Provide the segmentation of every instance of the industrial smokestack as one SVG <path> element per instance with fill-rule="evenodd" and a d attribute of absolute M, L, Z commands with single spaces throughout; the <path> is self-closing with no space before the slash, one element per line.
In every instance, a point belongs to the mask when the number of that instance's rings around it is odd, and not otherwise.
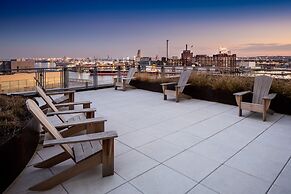
<path fill-rule="evenodd" d="M 166 40 L 166 61 L 168 61 L 169 47 L 169 40 Z"/>

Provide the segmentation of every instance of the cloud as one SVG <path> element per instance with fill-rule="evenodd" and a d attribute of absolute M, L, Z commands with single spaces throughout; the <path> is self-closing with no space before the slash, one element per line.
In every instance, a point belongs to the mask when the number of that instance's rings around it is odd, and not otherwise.
<path fill-rule="evenodd" d="M 291 44 L 287 44 L 269 43 L 251 43 L 243 45 L 237 50 L 244 51 L 269 51 L 290 51 L 291 53 Z"/>

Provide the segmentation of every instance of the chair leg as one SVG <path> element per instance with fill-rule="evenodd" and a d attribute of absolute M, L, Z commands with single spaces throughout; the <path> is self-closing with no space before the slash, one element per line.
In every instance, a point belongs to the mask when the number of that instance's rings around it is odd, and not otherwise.
<path fill-rule="evenodd" d="M 165 92 L 166 92 L 167 86 L 164 86 L 163 84 L 162 88 L 164 96 L 164 100 L 167 100 L 167 96 Z"/>
<path fill-rule="evenodd" d="M 239 116 L 242 116 L 241 101 L 242 103 L 242 96 L 235 96 L 236 102 L 238 106 L 239 110 Z"/>
<path fill-rule="evenodd" d="M 164 100 L 167 100 L 167 96 L 168 95 L 164 94 Z"/>
<path fill-rule="evenodd" d="M 34 167 L 39 168 L 49 168 L 66 160 L 70 158 L 70 156 L 65 152 L 63 152 L 59 154 L 52 157 L 48 159 L 38 163 L 34 165 Z"/>
<path fill-rule="evenodd" d="M 180 89 L 176 88 L 176 102 L 179 102 L 179 97 L 180 95 L 179 90 Z"/>
<path fill-rule="evenodd" d="M 126 91 L 126 84 L 123 80 L 123 91 Z"/>
<path fill-rule="evenodd" d="M 52 177 L 33 186 L 29 188 L 29 190 L 36 191 L 42 191 L 50 189 L 75 176 L 97 165 L 99 164 L 97 163 L 101 163 L 101 159 L 100 154 L 95 154 L 95 155 L 88 158 L 82 161 L 56 175 L 52 176 Z"/>
<path fill-rule="evenodd" d="M 263 121 L 266 121 L 266 114 L 267 114 L 265 110 L 263 113 Z"/>
<path fill-rule="evenodd" d="M 102 154 L 102 175 L 103 177 L 113 175 L 114 173 L 114 140 L 113 138 L 111 139 L 103 140 L 103 142 L 102 149 L 103 147 Z"/>

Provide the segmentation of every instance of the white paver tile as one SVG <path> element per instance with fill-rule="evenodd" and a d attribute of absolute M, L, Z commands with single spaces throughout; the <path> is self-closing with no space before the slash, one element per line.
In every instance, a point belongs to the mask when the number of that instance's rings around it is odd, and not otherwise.
<path fill-rule="evenodd" d="M 115 189 L 109 192 L 108 194 L 143 194 L 139 191 L 134 187 L 131 184 L 127 183 L 123 185 L 122 185 Z"/>
<path fill-rule="evenodd" d="M 237 154 L 226 163 L 226 165 L 235 168 L 264 180 L 272 182 L 277 176 L 287 161 L 290 155 L 290 153 L 283 150 L 279 150 L 275 148 L 253 142 L 250 144 L 240 152 Z"/>
<path fill-rule="evenodd" d="M 175 194 L 184 193 L 192 187 L 197 184 L 197 183 L 190 179 L 174 171 L 163 165 L 159 165 L 153 169 L 134 179 L 130 182 L 134 185 L 145 194 Z"/>
<path fill-rule="evenodd" d="M 227 194 L 264 194 L 267 190 L 271 183 L 263 181 L 263 180 L 256 178 L 253 176 L 246 174 L 242 172 L 223 165 L 213 173 L 204 180 L 203 179 L 202 184 L 220 193 Z"/>
<path fill-rule="evenodd" d="M 177 146 L 162 140 L 158 140 L 153 142 L 152 142 L 143 146 L 139 147 L 138 150 L 148 156 L 160 162 L 163 162 L 168 159 L 175 155 L 184 150 L 184 149 L 181 148 Z"/>
<path fill-rule="evenodd" d="M 202 139 L 198 137 L 188 133 L 182 132 L 178 132 L 171 134 L 163 138 L 162 139 L 173 144 L 185 149 L 186 149 L 201 141 Z"/>
<path fill-rule="evenodd" d="M 131 148 L 126 145 L 122 143 L 117 140 L 115 140 L 115 151 L 114 153 L 115 157 L 122 154 L 127 152 L 133 149 Z"/>
<path fill-rule="evenodd" d="M 218 193 L 200 184 L 199 184 L 192 189 L 192 190 L 187 193 L 188 194 L 216 194 Z"/>
<path fill-rule="evenodd" d="M 186 151 L 182 153 L 165 162 L 165 165 L 189 177 L 198 182 L 200 181 L 208 175 L 218 167 L 219 167 L 220 163 L 216 161 L 207 158 L 201 155 L 192 152 Z"/>
<path fill-rule="evenodd" d="M 231 147 L 219 144 L 214 142 L 204 141 L 190 148 L 189 151 L 197 153 L 206 157 L 217 161 L 221 163 L 223 163 L 237 152 L 237 150 Z"/>
<path fill-rule="evenodd" d="M 117 174 L 118 174 L 127 180 L 129 180 L 141 174 L 159 164 L 159 163 L 144 155 L 134 150 L 131 151 L 126 153 L 119 156 L 115 158 L 115 170 Z"/>
<path fill-rule="evenodd" d="M 290 160 L 289 162 L 285 167 L 277 179 L 274 184 L 278 186 L 283 189 L 291 191 L 291 186 L 290 182 L 291 178 L 291 165 Z"/>
<path fill-rule="evenodd" d="M 119 137 L 118 136 L 118 141 L 127 145 L 133 148 L 135 148 L 144 145 L 153 141 L 157 139 L 156 137 L 150 136 L 149 134 L 139 131 L 135 131 L 137 132 L 132 132 Z"/>
<path fill-rule="evenodd" d="M 284 188 L 286 187 L 282 187 L 275 185 L 273 185 L 269 191 L 268 194 L 287 194 L 291 193 L 291 190 L 289 189 Z"/>

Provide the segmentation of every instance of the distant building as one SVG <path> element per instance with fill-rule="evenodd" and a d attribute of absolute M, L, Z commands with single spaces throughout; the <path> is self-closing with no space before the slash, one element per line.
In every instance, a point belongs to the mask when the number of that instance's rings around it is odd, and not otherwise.
<path fill-rule="evenodd" d="M 0 61 L 0 72 L 3 73 L 13 73 L 13 71 L 17 71 L 22 70 L 31 69 L 35 68 L 35 61 L 33 60 L 19 60 L 13 59 L 9 61 Z"/>
<path fill-rule="evenodd" d="M 136 61 L 139 62 L 142 56 L 141 55 L 141 51 L 140 48 L 137 52 L 137 54 L 135 58 Z"/>
<path fill-rule="evenodd" d="M 200 66 L 205 66 L 203 67 L 207 66 L 211 66 L 215 65 L 213 63 L 213 58 L 212 56 L 202 55 L 197 55 L 194 57 L 194 61 L 195 65 Z"/>
<path fill-rule="evenodd" d="M 171 64 L 174 66 L 176 66 L 180 64 L 180 60 L 178 56 L 173 56 L 172 59 Z"/>
<path fill-rule="evenodd" d="M 151 64 L 151 57 L 141 57 L 139 63 L 141 66 L 141 68 L 145 69 L 146 66 L 150 66 Z"/>
<path fill-rule="evenodd" d="M 240 60 L 236 62 L 238 67 L 252 68 L 250 69 L 252 69 L 256 67 L 256 62 L 254 61 L 242 61 Z"/>
<path fill-rule="evenodd" d="M 167 62 L 168 59 L 166 57 L 162 57 L 161 60 L 164 64 L 167 64 L 168 60 Z"/>
<path fill-rule="evenodd" d="M 35 67 L 35 61 L 33 60 L 11 60 L 11 68 L 12 70 L 16 70 L 31 69 Z"/>
<path fill-rule="evenodd" d="M 185 66 L 192 65 L 193 53 L 192 51 L 191 53 L 190 49 L 189 51 L 186 44 L 186 50 L 183 50 L 182 54 L 181 52 L 181 57 L 182 65 Z"/>
<path fill-rule="evenodd" d="M 223 70 L 233 71 L 231 72 L 235 71 L 236 65 L 236 54 L 231 54 L 233 55 L 222 53 L 214 55 L 213 56 L 213 63 L 215 67 L 219 67 L 225 69 Z"/>
<path fill-rule="evenodd" d="M 11 61 L 0 61 L 0 73 L 2 73 L 6 74 L 11 73 Z"/>
<path fill-rule="evenodd" d="M 212 56 L 202 55 L 196 55 L 194 58 L 194 64 L 201 67 L 218 67 L 224 70 L 229 71 L 235 71 L 236 67 L 237 67 L 236 58 L 236 54 L 231 54 L 230 51 L 225 48 L 220 48 L 219 51 L 219 53 Z"/>

